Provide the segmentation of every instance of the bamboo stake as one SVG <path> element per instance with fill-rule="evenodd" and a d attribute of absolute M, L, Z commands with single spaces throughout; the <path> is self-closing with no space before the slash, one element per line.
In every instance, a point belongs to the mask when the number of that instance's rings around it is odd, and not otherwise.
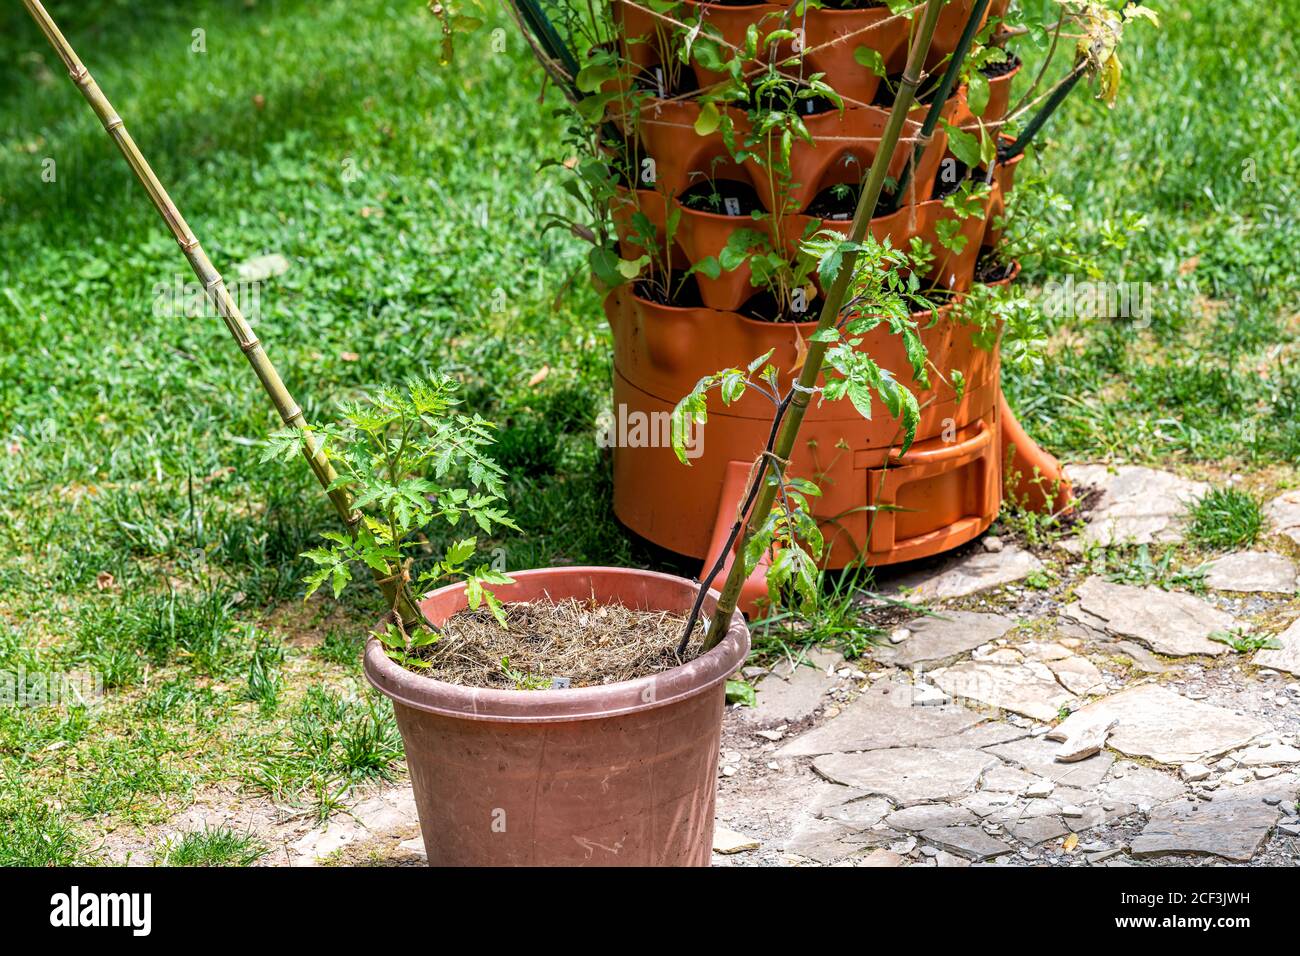
<path fill-rule="evenodd" d="M 208 296 L 255 373 L 285 426 L 305 431 L 307 424 L 301 409 L 287 389 L 205 251 L 125 127 L 122 120 L 39 0 L 22 0 L 26 8 L 68 70 L 69 75 L 108 132 L 173 235 Z M 359 525 L 361 515 L 353 509 L 351 496 L 345 488 L 331 486 L 338 476 L 317 441 L 307 434 L 301 448 L 308 464 L 351 533 Z M 424 620 L 399 570 L 384 572 L 374 571 L 375 578 L 388 601 L 406 623 Z"/>
<path fill-rule="evenodd" d="M 928 53 L 940 10 L 947 0 L 926 0 L 922 21 L 910 51 L 900 87 L 858 203 L 847 242 L 857 245 L 863 241 L 908 113 L 920 82 L 925 58 Z M 837 321 L 859 256 L 855 249 L 845 253 L 841 267 L 826 297 L 798 379 L 794 386 L 775 446 L 770 455 L 780 462 L 788 461 L 821 370 L 828 343 L 817 341 L 817 334 L 833 327 Z M 735 550 L 731 568 L 716 605 L 701 653 L 715 646 L 726 634 L 746 576 L 744 553 L 746 545 L 773 506 L 784 475 L 778 470 L 777 481 L 765 483 L 749 515 L 744 534 Z M 763 480 L 760 472 L 754 480 Z"/>

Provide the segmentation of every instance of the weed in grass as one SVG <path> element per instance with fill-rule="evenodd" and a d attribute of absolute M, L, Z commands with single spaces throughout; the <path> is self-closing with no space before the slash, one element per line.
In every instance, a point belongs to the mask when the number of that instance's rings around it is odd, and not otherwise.
<path fill-rule="evenodd" d="M 268 852 L 264 844 L 249 833 L 240 833 L 228 827 L 219 826 L 188 832 L 164 849 L 163 864 L 168 866 L 187 867 L 209 867 L 222 866 L 243 867 L 250 866 Z"/>
<path fill-rule="evenodd" d="M 213 716 L 218 709 L 221 696 L 210 687 L 197 687 L 190 678 L 178 678 L 160 683 L 138 702 L 136 710 L 139 715 L 146 718 L 160 718 L 185 719 L 210 726 L 217 721 L 203 719 Z"/>
<path fill-rule="evenodd" d="M 247 670 L 247 681 L 240 694 L 242 699 L 256 702 L 263 717 L 276 713 L 278 707 L 282 681 L 279 671 L 285 655 L 283 646 L 275 642 L 258 638 L 254 646 Z"/>
<path fill-rule="evenodd" d="M 256 759 L 247 781 L 277 798 L 297 798 L 314 793 L 318 812 L 325 817 L 341 792 L 358 782 L 369 779 L 392 779 L 403 756 L 402 743 L 389 702 L 371 693 L 362 698 L 337 693 L 314 684 L 289 718 L 288 740 Z"/>
<path fill-rule="evenodd" d="M 0 866 L 40 867 L 72 865 L 76 860 L 81 844 L 66 814 L 52 808 L 34 796 L 22 784 L 6 782 L 0 790 L 0 827 L 5 835 L 0 841 Z"/>
<path fill-rule="evenodd" d="M 1253 543 L 1259 535 L 1263 524 L 1262 510 L 1259 501 L 1249 493 L 1233 487 L 1214 488 L 1192 506 L 1186 534 L 1187 540 L 1208 549 L 1220 550 L 1247 546 Z"/>
<path fill-rule="evenodd" d="M 134 686 L 140 679 L 143 668 L 143 663 L 139 655 L 125 648 L 108 648 L 100 647 L 91 652 L 85 659 L 86 666 L 100 675 L 105 689 L 116 689 Z"/>
<path fill-rule="evenodd" d="M 132 667 L 123 659 L 114 660 L 114 655 L 139 656 L 158 666 L 173 660 L 183 660 L 201 673 L 213 676 L 223 675 L 235 660 L 235 646 L 231 638 L 235 624 L 224 595 L 214 590 L 195 595 L 169 590 L 163 594 L 144 594 L 104 608 L 90 606 L 83 611 L 77 629 L 77 637 L 84 659 L 104 667 L 113 666 L 124 679 L 132 676 Z"/>
<path fill-rule="evenodd" d="M 534 476 L 550 475 L 556 471 L 561 459 L 561 448 L 558 435 L 553 425 L 540 417 L 530 415 L 511 422 L 499 430 L 493 454 L 498 464 L 508 473 L 528 474 Z"/>
<path fill-rule="evenodd" d="M 70 804 L 77 812 L 89 817 L 115 813 L 131 816 L 148 815 L 161 796 L 184 796 L 191 791 L 197 769 L 183 757 L 183 740 L 158 721 L 138 723 L 125 735 L 98 733 L 90 737 L 78 754 L 78 763 L 87 770 L 78 777 L 78 784 Z"/>
<path fill-rule="evenodd" d="M 873 623 L 859 599 L 862 594 L 869 593 L 871 571 L 853 568 L 837 573 L 823 571 L 819 573 L 818 597 L 801 615 L 779 608 L 751 624 L 752 643 L 750 661 L 761 666 L 768 666 L 783 658 L 794 661 L 801 660 L 811 647 L 822 646 L 837 651 L 850 660 L 861 656 L 886 633 Z"/>
<path fill-rule="evenodd" d="M 364 631 L 349 629 L 331 629 L 326 634 L 322 642 L 315 652 L 318 657 L 331 663 L 356 669 L 360 663 L 361 655 L 367 636 Z"/>

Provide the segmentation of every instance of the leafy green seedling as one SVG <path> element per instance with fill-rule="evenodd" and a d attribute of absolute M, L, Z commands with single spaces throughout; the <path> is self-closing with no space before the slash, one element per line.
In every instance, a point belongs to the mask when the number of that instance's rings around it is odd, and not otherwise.
<path fill-rule="evenodd" d="M 306 576 L 308 597 L 327 582 L 337 599 L 353 577 L 352 568 L 360 563 L 378 571 L 390 569 L 422 590 L 463 579 L 470 609 L 485 605 L 504 628 L 505 615 L 490 586 L 512 583 L 512 579 L 486 562 L 472 563 L 479 542 L 475 535 L 452 541 L 441 556 L 412 570 L 426 543 L 429 530 L 439 525 L 456 528 L 468 523 L 487 535 L 502 527 L 517 528 L 502 506 L 504 474 L 485 451 L 493 442 L 493 423 L 457 411 L 459 383 L 443 375 L 425 380 L 411 379 L 403 389 L 384 386 L 362 400 L 345 404 L 338 423 L 281 430 L 272 436 L 263 460 L 300 454 L 302 442 L 314 442 L 339 472 L 332 486 L 348 489 L 357 512 L 350 532 L 324 532 L 327 543 L 302 555 L 317 567 Z M 435 643 L 439 636 L 423 621 L 404 620 L 395 605 L 392 621 L 376 634 L 391 658 L 403 664 L 418 664 L 418 651 Z"/>
<path fill-rule="evenodd" d="M 1282 646 L 1272 635 L 1248 634 L 1243 628 L 1232 628 L 1232 629 L 1214 632 L 1209 635 L 1210 640 L 1225 644 L 1238 654 L 1243 654 L 1262 649 L 1277 649 Z"/>

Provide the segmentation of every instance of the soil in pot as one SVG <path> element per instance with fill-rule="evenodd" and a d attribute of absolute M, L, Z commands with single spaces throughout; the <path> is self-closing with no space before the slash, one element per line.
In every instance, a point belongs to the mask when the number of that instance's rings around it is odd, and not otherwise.
<path fill-rule="evenodd" d="M 985 284 L 1000 282 L 1011 276 L 1014 271 L 1014 263 L 1001 261 L 995 252 L 982 252 L 975 269 L 974 281 Z"/>
<path fill-rule="evenodd" d="M 1006 59 L 995 62 L 989 62 L 980 67 L 980 72 L 990 79 L 994 79 L 1009 74 L 1022 64 L 1020 58 L 1014 53 L 1007 51 Z"/>
<path fill-rule="evenodd" d="M 954 157 L 948 156 L 941 163 L 930 199 L 939 200 L 957 192 L 969 175 L 969 169 L 967 165 Z"/>
<path fill-rule="evenodd" d="M 862 10 L 879 8 L 887 5 L 883 0 L 823 0 L 822 4 L 824 8 L 836 10 Z"/>
<path fill-rule="evenodd" d="M 682 205 L 695 210 L 725 216 L 747 216 L 764 210 L 757 192 L 749 182 L 719 179 L 697 183 L 684 191 L 678 198 Z"/>
<path fill-rule="evenodd" d="M 833 221 L 850 221 L 853 217 L 861 191 L 861 185 L 857 183 L 839 183 L 822 189 L 809 204 L 803 214 L 814 218 Z M 881 191 L 872 219 L 887 214 L 895 209 L 895 196 L 891 193 Z"/>
<path fill-rule="evenodd" d="M 674 294 L 671 298 L 664 284 L 647 278 L 638 279 L 633 289 L 636 296 L 646 301 L 665 306 L 679 308 L 699 308 L 704 306 L 698 285 L 694 276 L 689 276 L 683 281 L 679 281 L 675 274 L 672 280 L 672 290 Z"/>
<path fill-rule="evenodd" d="M 754 103 L 759 110 L 770 111 L 783 111 L 789 108 L 800 116 L 813 116 L 838 110 L 836 103 L 827 97 L 817 95 L 798 97 L 796 93 L 800 86 L 793 80 L 781 79 L 779 82 L 757 87 L 751 90 Z"/>
<path fill-rule="evenodd" d="M 911 315 L 917 316 L 932 312 L 937 314 L 938 310 L 952 302 L 959 295 L 952 290 L 941 288 L 932 288 L 924 290 L 917 295 L 908 297 L 911 305 Z"/>
<path fill-rule="evenodd" d="M 644 677 L 670 669 L 695 656 L 704 637 L 704 624 L 698 623 L 687 656 L 680 660 L 675 653 L 685 622 L 685 615 L 664 611 L 632 609 L 622 605 L 569 598 L 558 602 L 547 600 L 503 604 L 507 625 L 504 629 L 485 607 L 463 610 L 446 619 L 438 642 L 420 650 L 418 659 L 425 664 L 407 666 L 414 672 L 462 686 L 517 690 L 599 686 Z"/>
<path fill-rule="evenodd" d="M 801 323 L 816 322 L 820 313 L 820 305 L 819 296 L 806 300 L 806 308 L 801 312 L 795 312 L 788 309 L 783 310 L 778 303 L 776 296 L 771 291 L 763 290 L 750 298 L 737 311 L 742 315 L 753 320 L 774 323 Z"/>
<path fill-rule="evenodd" d="M 689 95 L 699 90 L 699 85 L 692 70 L 684 67 L 679 69 L 675 80 L 670 82 L 670 74 L 661 66 L 652 66 L 642 69 L 635 77 L 634 84 L 637 89 L 663 99 L 675 98 Z"/>

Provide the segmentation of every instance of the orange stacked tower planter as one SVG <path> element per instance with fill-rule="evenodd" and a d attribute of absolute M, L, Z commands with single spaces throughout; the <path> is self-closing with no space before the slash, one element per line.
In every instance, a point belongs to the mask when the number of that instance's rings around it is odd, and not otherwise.
<path fill-rule="evenodd" d="M 973 286 L 979 253 L 1000 239 L 990 227 L 1012 185 L 1014 164 L 998 165 L 981 209 L 964 219 L 931 196 L 944 161 L 952 162 L 944 123 L 924 145 L 917 139 L 927 107 L 919 106 L 910 115 L 889 173 L 899 179 L 916 145 L 916 160 L 901 207 L 871 222 L 872 235 L 905 250 L 916 238 L 934 249 L 926 283 L 955 297 L 932 312 L 914 315 L 934 369 L 962 371 L 962 381 L 935 374 L 926 388 L 914 381 L 900 338 L 883 326 L 865 335 L 859 347 L 913 390 L 923 411 L 914 444 L 903 454 L 899 422 L 879 403 L 868 420 L 847 403 L 812 403 L 799 434 L 789 473 L 815 480 L 823 490 L 815 511 L 828 544 L 823 561 L 832 569 L 855 563 L 885 565 L 939 554 L 986 531 L 999 512 L 1008 455 L 1035 505 L 1054 508 L 1069 499 L 1058 462 L 1028 439 L 1001 397 L 997 346 L 977 348 L 976 329 L 954 318 L 954 303 Z M 714 564 L 741 505 L 754 462 L 769 437 L 773 407 L 753 392 L 728 407 L 711 398 L 708 423 L 690 438 L 690 468 L 679 463 L 669 440 L 670 413 L 700 378 L 727 367 L 743 366 L 770 350 L 788 389 L 815 323 L 760 321 L 741 311 L 756 292 L 747 266 L 713 276 L 698 273 L 699 306 L 681 307 L 647 299 L 634 282 L 610 292 L 604 306 L 614 339 L 614 408 L 620 434 L 614 444 L 614 513 L 630 530 L 663 547 Z M 756 228 L 750 215 L 702 211 L 679 202 L 684 191 L 706 180 L 736 182 L 752 190 L 769 214 L 785 197 L 779 232 L 791 256 L 810 226 L 847 232 L 846 219 L 818 221 L 808 208 L 829 187 L 858 181 L 874 157 L 889 109 L 871 104 L 880 78 L 855 62 L 854 48 L 869 45 L 886 65 L 901 64 L 910 22 L 879 7 L 856 10 L 809 9 L 804 14 L 805 61 L 845 98 L 845 107 L 803 117 L 812 142 L 795 140 L 789 154 L 790 180 L 779 197 L 761 168 L 750 160 L 734 161 L 721 131 L 696 132 L 701 104 L 691 97 L 653 97 L 639 106 L 636 129 L 643 155 L 652 161 L 653 181 L 622 192 L 613 211 L 625 257 L 635 257 L 631 218 L 638 211 L 674 243 L 668 254 L 682 267 L 720 254 L 735 230 Z M 693 4 L 725 39 L 741 43 L 751 24 L 770 23 L 787 8 L 769 3 L 750 6 Z M 640 5 L 620 3 L 628 60 L 649 71 L 655 64 L 654 20 Z M 932 69 L 951 54 L 975 0 L 953 0 L 942 14 L 931 55 Z M 940 113 L 954 128 L 979 129 L 959 85 Z M 992 84 L 983 122 L 996 122 L 1006 108 L 1010 74 Z M 746 584 L 741 605 L 749 608 L 765 590 L 760 567 Z M 746 132 L 746 114 L 735 110 L 731 117 L 738 136 Z M 1055 501 L 1046 501 L 1043 481 L 1062 487 Z M 704 89 L 717 77 L 697 68 L 696 81 Z M 940 243 L 955 231 L 961 241 Z"/>

